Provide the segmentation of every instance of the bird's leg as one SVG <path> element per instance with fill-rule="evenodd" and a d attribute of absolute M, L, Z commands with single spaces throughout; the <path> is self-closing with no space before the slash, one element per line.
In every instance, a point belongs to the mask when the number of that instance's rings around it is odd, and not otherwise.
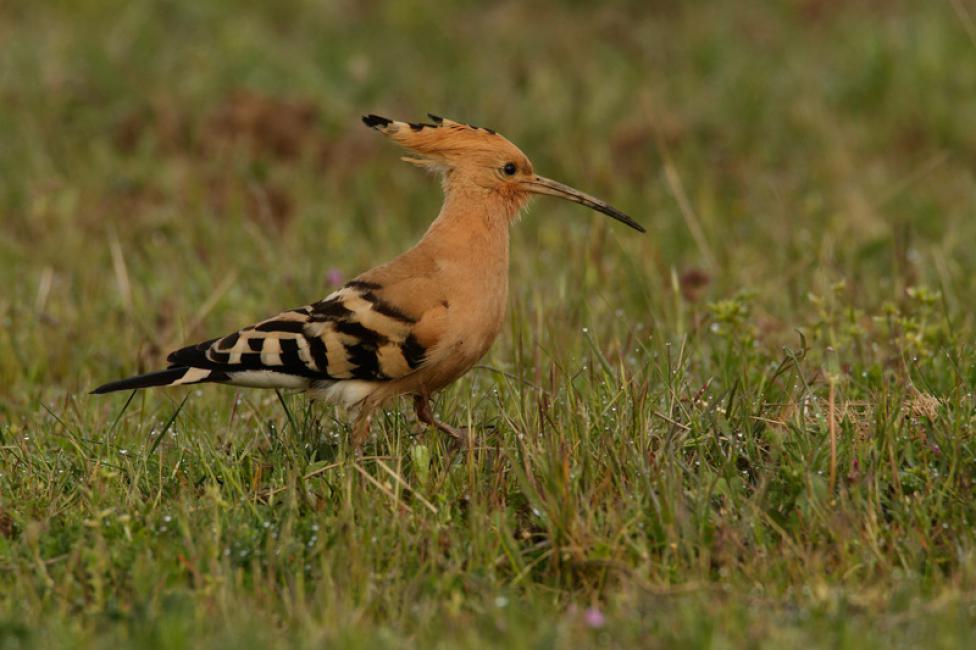
<path fill-rule="evenodd" d="M 465 444 L 468 438 L 467 429 L 461 429 L 453 427 L 436 419 L 433 414 L 430 404 L 429 396 L 426 394 L 418 394 L 414 396 L 414 405 L 418 419 L 423 423 L 433 427 L 449 435 L 461 444 Z"/>
<path fill-rule="evenodd" d="M 361 447 L 369 435 L 371 428 L 373 409 L 363 405 L 354 423 L 351 442 L 354 453 L 358 455 L 361 454 Z"/>

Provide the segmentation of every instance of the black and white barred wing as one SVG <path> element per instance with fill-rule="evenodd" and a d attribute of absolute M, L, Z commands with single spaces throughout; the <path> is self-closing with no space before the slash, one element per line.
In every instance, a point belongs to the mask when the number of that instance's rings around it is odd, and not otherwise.
<path fill-rule="evenodd" d="M 427 352 L 411 331 L 417 320 L 377 297 L 373 290 L 379 287 L 370 283 L 354 281 L 319 302 L 287 311 L 223 337 L 180 349 L 168 355 L 169 369 L 104 385 L 93 391 L 97 393 L 152 386 L 216 382 L 255 387 L 305 388 L 324 387 L 336 382 L 348 380 L 384 381 L 402 377 L 421 367 Z"/>

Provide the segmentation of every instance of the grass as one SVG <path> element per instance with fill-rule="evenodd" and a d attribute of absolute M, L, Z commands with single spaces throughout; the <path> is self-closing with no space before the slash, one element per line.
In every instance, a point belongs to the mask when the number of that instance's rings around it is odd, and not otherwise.
<path fill-rule="evenodd" d="M 585 647 L 971 647 L 976 636 L 976 439 L 974 435 L 976 242 L 976 10 L 965 1 L 899 2 L 553 3 L 140 3 L 67 1 L 0 4 L 0 513 L 0 647 Z M 440 416 L 478 429 L 478 446 L 461 454 L 407 417 L 406 403 L 384 413 L 361 461 L 349 454 L 344 420 L 295 396 L 215 387 L 94 398 L 85 393 L 98 383 L 160 365 L 167 350 L 322 296 L 339 280 L 395 254 L 417 238 L 440 204 L 436 182 L 397 160 L 398 152 L 356 122 L 369 111 L 415 120 L 429 111 L 496 128 L 522 146 L 541 172 L 608 199 L 649 227 L 645 237 L 570 205 L 540 200 L 513 232 L 512 293 L 507 327 L 482 366 L 438 398 Z"/>

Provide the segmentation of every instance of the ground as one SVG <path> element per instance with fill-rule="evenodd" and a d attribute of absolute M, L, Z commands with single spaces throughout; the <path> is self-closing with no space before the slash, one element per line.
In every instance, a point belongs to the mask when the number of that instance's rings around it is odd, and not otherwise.
<path fill-rule="evenodd" d="M 0 574 L 0 647 L 486 647 L 972 647 L 976 639 L 976 352 L 972 303 L 976 295 L 976 7 L 969 0 L 553 3 L 515 2 L 39 2 L 12 0 L 0 4 Z M 437 399 L 438 416 L 478 430 L 476 445 L 462 452 L 416 423 L 405 400 L 383 414 L 361 459 L 350 454 L 342 415 L 297 396 L 215 386 L 90 397 L 95 385 L 162 364 L 167 351 L 310 301 L 416 241 L 440 205 L 436 180 L 398 160 L 399 152 L 358 122 L 364 112 L 418 121 L 428 111 L 496 129 L 524 148 L 540 172 L 607 199 L 648 227 L 644 236 L 575 205 L 540 198 L 514 229 L 508 324 L 484 363 Z"/>

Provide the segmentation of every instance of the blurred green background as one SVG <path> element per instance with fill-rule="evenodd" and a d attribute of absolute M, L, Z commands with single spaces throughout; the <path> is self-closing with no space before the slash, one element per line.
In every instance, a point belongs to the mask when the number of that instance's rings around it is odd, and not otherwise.
<path fill-rule="evenodd" d="M 0 647 L 132 644 L 160 647 L 245 644 L 561 647 L 646 645 L 800 647 L 971 643 L 976 602 L 973 300 L 976 296 L 976 7 L 968 0 L 786 0 L 719 2 L 116 2 L 0 1 L 0 467 Z M 346 455 L 342 422 L 294 397 L 221 388 L 139 394 L 134 400 L 85 396 L 98 383 L 159 366 L 169 349 L 322 297 L 338 282 L 399 253 L 419 237 L 440 206 L 438 182 L 398 160 L 399 151 L 358 123 L 363 112 L 419 121 L 427 111 L 496 129 L 522 147 L 542 173 L 607 199 L 649 228 L 644 237 L 576 206 L 540 199 L 513 230 L 511 323 L 480 368 L 437 404 L 444 417 L 483 426 L 485 444 L 464 459 L 391 409 L 361 464 Z"/>

